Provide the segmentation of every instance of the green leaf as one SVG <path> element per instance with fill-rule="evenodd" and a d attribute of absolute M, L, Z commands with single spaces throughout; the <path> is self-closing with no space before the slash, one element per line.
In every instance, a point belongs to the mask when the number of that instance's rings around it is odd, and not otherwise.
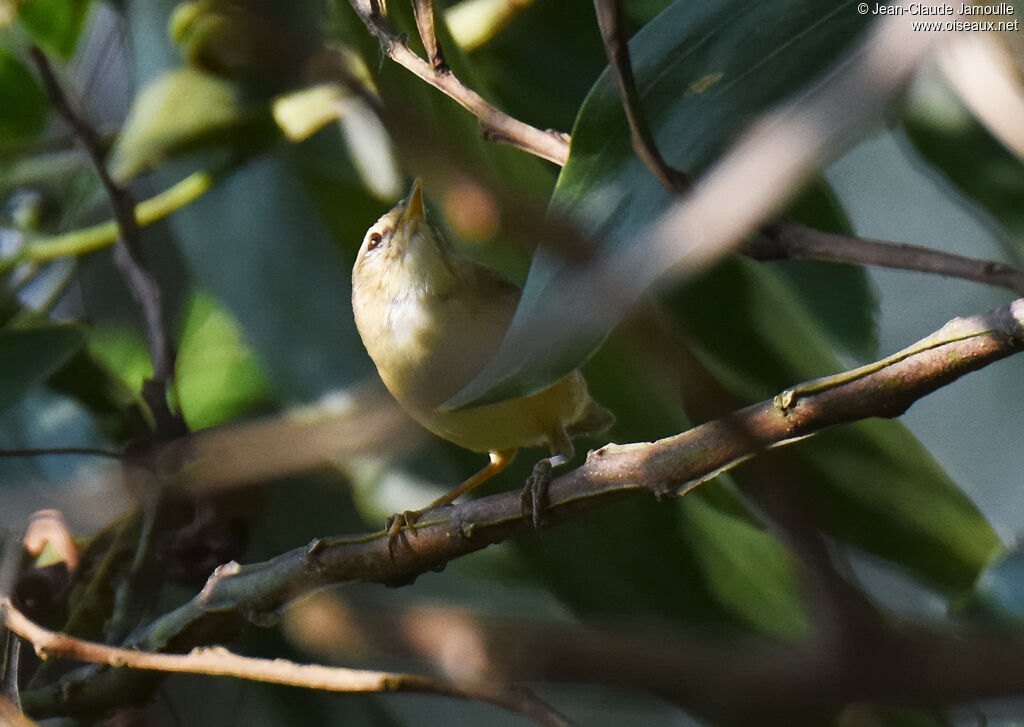
<path fill-rule="evenodd" d="M 801 598 L 792 556 L 775 537 L 749 520 L 715 504 L 715 498 L 687 496 L 681 511 L 686 523 L 680 528 L 697 560 L 708 587 L 720 604 L 740 621 L 759 632 L 778 637 L 794 637 L 807 634 L 808 622 Z"/>
<path fill-rule="evenodd" d="M 842 540 L 897 564 L 928 584 L 951 596 L 960 594 L 971 586 L 982 569 L 1001 551 L 1000 540 L 987 520 L 908 430 L 896 421 L 872 420 L 828 431 L 796 446 L 798 454 L 808 467 L 819 473 L 819 486 L 806 493 L 824 527 Z"/>
<path fill-rule="evenodd" d="M 224 305 L 241 327 L 245 340 L 256 354 L 274 392 L 287 400 L 308 402 L 372 372 L 371 365 L 356 331 L 350 304 L 350 273 L 334 246 L 295 170 L 279 156 L 268 155 L 237 169 L 196 202 L 174 214 L 170 220 L 178 246 L 200 283 Z"/>
<path fill-rule="evenodd" d="M 899 422 L 872 420 L 830 430 L 783 450 L 789 453 L 804 496 L 814 503 L 821 526 L 845 542 L 896 563 L 924 581 L 951 593 L 965 589 L 999 548 L 999 538 L 971 500 L 954 484 L 921 444 Z M 840 368 L 819 328 L 791 289 L 769 266 L 736 259 L 676 295 L 672 310 L 693 339 L 695 352 L 719 382 L 743 402 L 762 400 L 793 384 L 832 372 Z M 733 475 L 743 485 L 748 474 L 740 467 Z"/>
<path fill-rule="evenodd" d="M 244 344 L 237 324 L 208 294 L 198 293 L 193 299 L 187 312 L 177 360 L 176 379 L 180 406 L 187 422 L 194 429 L 206 428 L 231 420 L 265 399 L 267 384 L 252 354 Z"/>
<path fill-rule="evenodd" d="M 867 22 L 849 2 L 839 3 L 823 14 L 821 4 L 810 0 L 736 0 L 714 4 L 677 1 L 647 25 L 629 43 L 645 110 L 666 161 L 698 176 L 758 114 L 805 88 L 849 46 Z M 552 208 L 578 219 L 585 232 L 601 239 L 603 251 L 627 249 L 670 202 L 670 197 L 632 151 L 631 139 L 614 80 L 606 70 L 585 100 L 573 131 L 571 152 L 552 200 Z M 563 311 L 565 291 L 587 282 L 560 257 L 541 248 L 535 256 L 513 324 L 495 359 L 448 405 L 459 406 L 509 398 L 540 390 L 584 362 L 618 320 L 603 320 L 590 311 Z M 634 286 L 602 292 L 622 303 L 637 299 L 660 270 L 642 269 L 644 258 L 635 259 Z M 530 345 L 540 324 L 561 335 L 560 345 Z"/>
<path fill-rule="evenodd" d="M 861 266 L 838 264 L 806 260 L 776 261 L 771 267 L 783 275 L 835 344 L 858 357 L 874 357 L 877 353 L 878 340 L 875 321 L 878 308 L 877 296 L 865 269 Z M 793 219 L 818 229 L 839 234 L 852 234 L 853 230 L 829 184 L 822 179 L 811 184 L 789 208 L 783 217 Z"/>
<path fill-rule="evenodd" d="M 42 130 L 49 116 L 50 108 L 45 94 L 25 67 L 0 45 L 0 99 L 4 100 L 0 108 L 0 145 L 14 142 L 34 136 Z"/>
<path fill-rule="evenodd" d="M 16 403 L 33 388 L 43 383 L 84 344 L 83 331 L 71 326 L 53 326 L 49 327 L 18 329 L 7 329 L 0 331 L 0 411 L 4 411 Z"/>
<path fill-rule="evenodd" d="M 167 71 L 148 84 L 135 99 L 110 160 L 111 175 L 118 181 L 126 181 L 177 155 L 221 143 L 228 149 L 252 149 L 264 147 L 276 134 L 268 106 L 248 104 L 234 84 L 189 68 Z"/>
<path fill-rule="evenodd" d="M 1010 234 L 997 236 L 1009 255 L 1019 261 L 1024 259 L 1024 206 L 1020 202 L 1024 193 L 1024 163 L 1004 147 L 978 122 L 950 88 L 942 82 L 934 81 L 919 88 L 908 106 L 903 119 L 904 128 L 913 146 L 924 159 L 936 168 L 960 191 L 987 211 Z"/>
<path fill-rule="evenodd" d="M 36 43 L 48 52 L 68 60 L 74 51 L 91 4 L 89 0 L 33 0 L 20 6 L 19 11 L 19 21 Z"/>
<path fill-rule="evenodd" d="M 140 392 L 144 381 L 152 376 L 152 366 L 146 342 L 140 333 L 134 329 L 120 326 L 104 325 L 93 325 L 89 333 L 88 348 L 92 357 L 129 391 Z"/>

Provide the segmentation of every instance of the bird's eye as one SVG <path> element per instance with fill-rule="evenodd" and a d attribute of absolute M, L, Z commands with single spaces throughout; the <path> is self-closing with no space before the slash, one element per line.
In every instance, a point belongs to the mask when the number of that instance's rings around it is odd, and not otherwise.
<path fill-rule="evenodd" d="M 379 246 L 383 239 L 382 235 L 378 232 L 374 232 L 369 235 L 367 245 L 367 249 L 372 250 Z"/>

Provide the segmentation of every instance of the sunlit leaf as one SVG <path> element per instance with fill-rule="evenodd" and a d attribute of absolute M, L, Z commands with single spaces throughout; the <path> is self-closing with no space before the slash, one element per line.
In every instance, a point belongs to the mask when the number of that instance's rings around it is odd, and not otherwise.
<path fill-rule="evenodd" d="M 33 0 L 20 5 L 18 12 L 20 23 L 29 33 L 37 44 L 47 51 L 67 60 L 74 51 L 91 4 L 90 0 Z"/>
<path fill-rule="evenodd" d="M 708 587 L 720 604 L 744 624 L 760 632 L 780 637 L 791 637 L 805 634 L 808 626 L 792 556 L 774 536 L 744 518 L 716 506 L 712 498 L 687 497 L 686 507 L 681 509 L 686 522 L 680 530 L 696 557 Z"/>
<path fill-rule="evenodd" d="M 727 3 L 708 4 L 679 1 L 655 18 L 632 39 L 630 46 L 643 103 L 664 156 L 670 163 L 695 175 L 703 171 L 758 114 L 802 89 L 847 48 L 867 22 L 845 1 L 824 12 L 816 2 L 734 0 Z M 669 195 L 632 151 L 630 135 L 614 80 L 605 71 L 582 106 L 573 133 L 572 150 L 552 200 L 553 209 L 576 218 L 587 233 L 600 238 L 605 249 L 627 247 L 671 201 Z M 589 321 L 586 327 L 573 327 L 575 311 L 557 311 L 558 319 L 570 334 L 559 344 L 523 356 L 522 332 L 553 315 L 561 290 L 574 285 L 572 271 L 558 254 L 540 251 L 535 257 L 514 322 L 496 359 L 449 404 L 455 406 L 504 399 L 543 388 L 586 360 L 617 320 Z M 638 290 L 623 291 L 622 297 L 636 296 L 649 280 L 637 282 Z M 619 296 L 619 291 L 606 291 L 608 296 Z"/>
<path fill-rule="evenodd" d="M 229 148 L 257 148 L 265 144 L 274 134 L 269 108 L 249 105 L 234 84 L 219 78 L 186 68 L 166 72 L 148 85 L 136 98 L 111 157 L 110 170 L 116 180 L 125 181 L 179 154 L 219 143 Z"/>
<path fill-rule="evenodd" d="M 55 326 L 42 328 L 8 329 L 0 331 L 0 412 L 18 401 L 33 388 L 41 384 L 75 353 L 84 342 L 83 331 L 71 326 Z"/>
<path fill-rule="evenodd" d="M 919 578 L 952 593 L 964 589 L 999 548 L 998 537 L 972 501 L 955 485 L 922 445 L 898 422 L 872 420 L 829 430 L 783 450 L 802 485 L 801 496 L 815 502 L 821 525 L 844 541 L 898 563 Z M 673 311 L 697 344 L 694 348 L 707 368 L 741 403 L 765 399 L 789 385 L 837 370 L 839 366 L 818 326 L 783 280 L 764 264 L 738 260 L 723 266 L 673 298 Z M 733 475 L 743 484 L 747 475 L 741 467 Z"/>
<path fill-rule="evenodd" d="M 266 382 L 254 358 L 243 342 L 236 322 L 207 295 L 199 293 L 192 301 L 186 316 L 185 327 L 178 352 L 176 378 L 180 406 L 188 424 L 194 429 L 206 428 L 232 419 L 262 400 L 267 392 Z"/>

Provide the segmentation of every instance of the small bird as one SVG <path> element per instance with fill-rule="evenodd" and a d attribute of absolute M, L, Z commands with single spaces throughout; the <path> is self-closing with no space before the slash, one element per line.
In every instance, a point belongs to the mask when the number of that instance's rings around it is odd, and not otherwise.
<path fill-rule="evenodd" d="M 352 302 L 356 325 L 365 346 L 387 388 L 403 408 L 427 430 L 466 449 L 489 454 L 490 462 L 483 469 L 423 509 L 431 509 L 455 500 L 506 468 L 520 447 L 547 446 L 552 456 L 542 461 L 549 469 L 573 458 L 573 436 L 599 433 L 613 425 L 614 415 L 591 398 L 583 375 L 577 370 L 535 394 L 477 407 L 442 411 L 437 408 L 465 386 L 495 353 L 511 322 L 521 293 L 519 287 L 495 269 L 458 256 L 441 234 L 430 226 L 425 215 L 421 184 L 417 178 L 408 196 L 373 224 L 365 234 L 352 272 Z M 392 516 L 386 526 L 389 536 L 395 536 L 403 526 L 412 526 L 423 510 Z M 532 512 L 535 520 L 539 517 L 536 501 Z"/>

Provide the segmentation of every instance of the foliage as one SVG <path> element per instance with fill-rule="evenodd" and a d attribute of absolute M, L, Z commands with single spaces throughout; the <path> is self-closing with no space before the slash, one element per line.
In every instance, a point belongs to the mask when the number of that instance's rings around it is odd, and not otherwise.
<path fill-rule="evenodd" d="M 673 201 L 637 156 L 588 1 L 526 3 L 488 43 L 465 53 L 444 28 L 438 30 L 448 63 L 460 79 L 500 108 L 541 127 L 573 124 L 569 158 L 563 169 L 481 138 L 474 117 L 385 56 L 349 3 L 197 2 L 100 3 L 37 0 L 9 5 L 14 16 L 0 34 L 0 191 L 10 195 L 0 233 L 0 270 L 7 290 L 0 329 L 0 440 L 5 448 L 96 446 L 135 453 L 156 446 L 144 380 L 152 376 L 148 330 L 109 246 L 69 263 L 33 264 L 20 251 L 111 217 L 110 203 L 97 180 L 71 195 L 67 179 L 89 168 L 74 152 L 75 136 L 53 116 L 26 49 L 34 42 L 59 66 L 68 95 L 94 118 L 109 119 L 105 86 L 134 80 L 116 129 L 98 123 L 112 175 L 142 201 L 197 171 L 213 174 L 213 189 L 142 231 L 142 250 L 163 296 L 166 330 L 177 352 L 175 382 L 163 395 L 193 430 L 241 426 L 263 415 L 288 424 L 355 398 L 377 382 L 352 320 L 348 276 L 365 229 L 395 202 L 402 177 L 424 176 L 432 220 L 462 242 L 459 251 L 499 267 L 525 285 L 513 332 L 527 326 L 568 264 L 553 247 L 538 249 L 530 217 L 506 211 L 547 209 L 559 225 L 570 219 L 590 250 L 627 249 Z M 797 642 L 812 633 L 819 618 L 807 585 L 815 570 L 772 508 L 770 492 L 786 489 L 842 569 L 878 567 L 953 611 L 963 607 L 980 620 L 1020 618 L 1021 596 L 1015 556 L 986 572 L 1003 551 L 995 530 L 955 479 L 959 466 L 922 445 L 899 421 L 872 420 L 835 428 L 765 459 L 778 469 L 743 465 L 678 498 L 634 499 L 460 560 L 402 592 L 360 585 L 337 597 L 369 610 L 430 602 L 544 623 L 621 624 Z M 154 540 L 136 553 L 139 513 L 118 496 L 87 492 L 91 480 L 114 482 L 116 474 L 85 455 L 60 468 L 0 457 L 0 522 L 10 533 L 23 530 L 29 510 L 59 504 L 81 540 L 85 566 L 37 610 L 39 620 L 113 642 L 187 600 L 221 561 L 257 562 L 328 534 L 377 530 L 385 514 L 418 506 L 480 465 L 479 456 L 434 439 L 418 447 L 283 473 L 274 464 L 238 489 L 211 493 L 180 461 L 160 460 L 165 487 L 177 488 L 153 516 Z M 661 290 L 632 317 L 531 360 L 505 394 L 540 388 L 581 364 L 595 398 L 616 413 L 613 441 L 636 442 L 665 437 L 875 355 L 877 296 L 865 272 L 849 265 L 756 262 L 736 254 L 686 285 Z M 852 4 L 786 0 L 677 1 L 625 3 L 637 32 L 630 43 L 642 100 L 666 160 L 696 176 L 714 164 L 752 121 L 848 59 L 868 23 Z M 182 721 L 270 724 L 422 724 L 493 720 L 492 708 L 414 698 L 301 695 L 246 684 L 240 714 L 220 713 L 191 681 L 171 678 L 165 696 Z M 1010 255 L 1019 258 L 1022 165 L 958 107 L 962 124 L 943 124 L 926 95 L 918 95 L 901 121 L 919 156 L 992 216 Z M 556 706 L 587 724 L 676 724 L 683 714 L 712 723 L 719 719 L 698 700 L 673 704 L 625 688 L 610 698 L 598 689 L 562 690 L 546 682 L 540 689 Z M 944 724 L 946 716 L 860 704 L 784 712 L 744 704 L 752 724 L 812 715 L 829 723 Z M 287 615 L 281 632 L 242 635 L 233 645 L 254 654 L 306 659 L 336 628 Z M 821 177 L 796 190 L 784 216 L 839 234 L 852 232 L 839 200 Z M 394 659 L 351 647 L 327 652 L 356 666 L 391 668 Z M 484 491 L 509 490 L 525 480 L 534 462 L 526 453 Z M 408 4 L 390 0 L 391 19 L 422 55 Z M 95 43 L 128 67 L 122 78 L 96 57 Z M 60 675 L 25 660 L 39 686 Z M 885 578 L 862 589 L 886 602 Z M 132 481 L 144 503 L 153 483 Z M 262 464 L 263 451 L 248 451 L 241 458 Z M 558 311 L 572 329 L 576 311 Z M 63 413 L 69 426 L 45 427 Z M 218 643 L 237 634 L 202 636 Z"/>

